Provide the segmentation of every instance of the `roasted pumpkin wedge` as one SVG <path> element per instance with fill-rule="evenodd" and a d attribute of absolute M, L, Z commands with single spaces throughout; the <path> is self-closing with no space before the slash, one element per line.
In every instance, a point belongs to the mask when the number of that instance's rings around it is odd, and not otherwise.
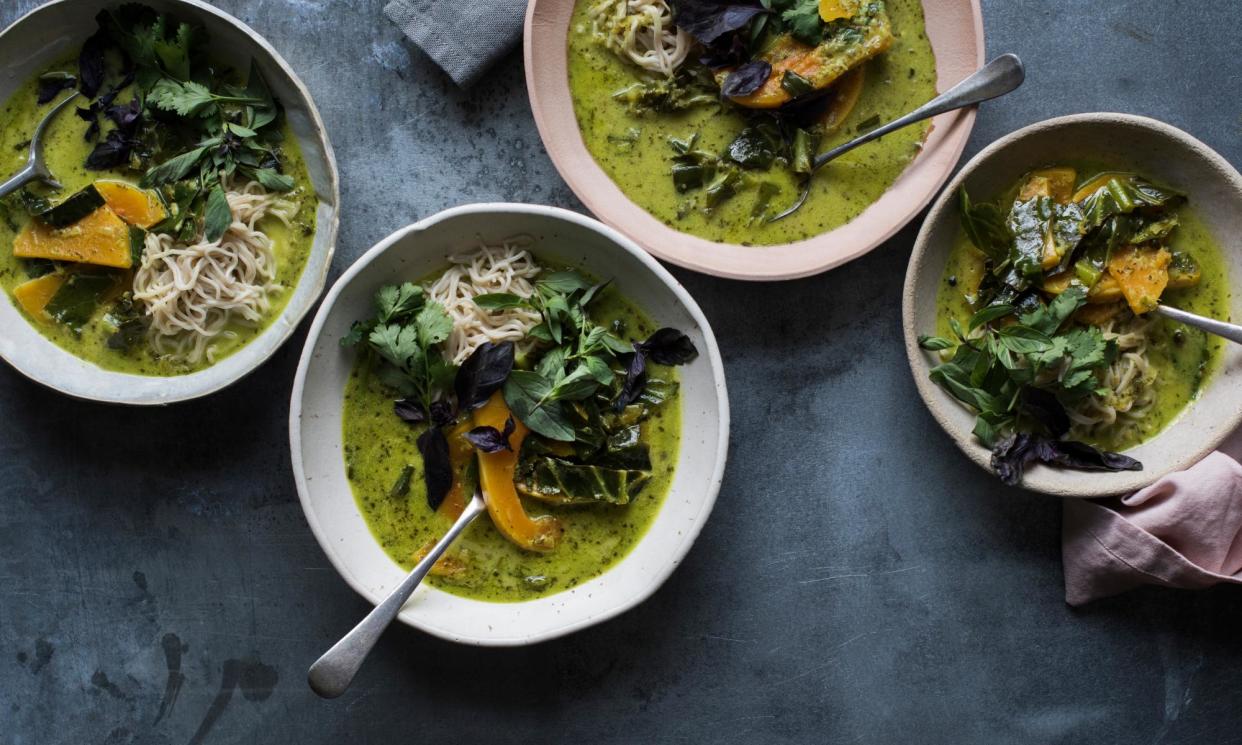
<path fill-rule="evenodd" d="M 474 479 L 467 478 L 473 459 L 474 449 L 470 442 L 465 438 L 465 434 L 474 426 L 469 418 L 465 418 L 447 432 L 450 464 L 453 474 L 453 484 L 437 511 L 455 521 L 465 509 L 467 487 L 472 488 Z"/>
<path fill-rule="evenodd" d="M 1077 177 L 1076 169 L 1065 167 L 1057 167 L 1037 170 L 1031 173 L 1019 192 L 1018 199 L 1024 201 L 1040 196 L 1049 197 L 1061 204 L 1067 204 L 1072 200 Z"/>
<path fill-rule="evenodd" d="M 1108 263 L 1108 272 L 1117 282 L 1124 297 L 1134 313 L 1140 315 L 1154 310 L 1168 284 L 1169 276 L 1168 268 L 1173 256 L 1163 248 L 1143 248 L 1127 246 L 1114 252 Z"/>
<path fill-rule="evenodd" d="M 828 33 L 828 37 L 818 45 L 812 46 L 795 39 L 790 33 L 783 34 L 752 59 L 768 62 L 771 66 L 771 75 L 757 92 L 730 99 L 741 106 L 758 109 L 773 109 L 788 103 L 794 97 L 781 84 L 786 71 L 792 72 L 809 82 L 813 91 L 823 91 L 852 70 L 889 49 L 894 39 L 890 21 L 886 12 L 876 4 L 866 4 L 860 14 L 852 16 L 848 22 L 837 21 L 842 27 Z M 722 85 L 733 68 L 723 68 L 715 73 L 718 84 Z"/>
<path fill-rule="evenodd" d="M 454 578 L 462 576 L 469 568 L 467 560 L 468 556 L 464 551 L 457 553 L 446 553 L 431 566 L 430 574 L 443 577 Z M 422 561 L 437 543 L 437 539 L 431 539 L 422 546 L 413 556 L 414 564 Z"/>
<path fill-rule="evenodd" d="M 40 258 L 118 268 L 130 268 L 132 264 L 129 226 L 107 206 L 101 206 L 85 217 L 64 228 L 54 228 L 38 219 L 32 220 L 23 228 L 14 241 L 13 254 L 19 258 Z"/>
<path fill-rule="evenodd" d="M 861 95 L 866 77 L 866 67 L 857 67 L 844 75 L 834 84 L 833 90 L 829 95 L 831 99 L 820 121 L 824 129 L 825 134 L 831 133 L 840 128 L 843 123 L 855 107 Z"/>
<path fill-rule="evenodd" d="M 13 288 L 13 295 L 23 309 L 32 318 L 44 323 L 53 319 L 44 311 L 47 305 L 64 284 L 66 276 L 57 272 L 48 274 L 27 281 Z"/>
<path fill-rule="evenodd" d="M 163 220 L 166 216 L 163 207 L 153 193 L 127 183 L 119 181 L 102 180 L 95 182 L 94 186 L 110 209 L 120 218 L 131 225 L 147 229 Z"/>
<path fill-rule="evenodd" d="M 489 514 L 497 529 L 514 544 L 526 550 L 541 552 L 551 551 L 559 544 L 563 531 L 560 521 L 549 515 L 533 518 L 527 515 L 515 487 L 514 481 L 519 451 L 528 430 L 520 421 L 515 421 L 516 428 L 510 438 L 512 451 L 501 450 L 495 453 L 478 452 L 480 482 L 484 493 Z M 502 431 L 511 413 L 501 394 L 498 390 L 483 406 L 473 412 L 474 426 L 490 426 Z"/>

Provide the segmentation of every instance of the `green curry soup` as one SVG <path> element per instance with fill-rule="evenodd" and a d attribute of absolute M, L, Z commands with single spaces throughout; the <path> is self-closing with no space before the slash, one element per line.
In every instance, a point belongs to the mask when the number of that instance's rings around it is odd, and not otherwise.
<path fill-rule="evenodd" d="M 253 227 L 270 239 L 275 262 L 274 285 L 266 285 L 267 306 L 260 321 L 242 321 L 233 315 L 199 360 L 159 352 L 139 338 L 118 344 L 117 298 L 130 289 L 138 263 L 129 268 L 101 269 L 86 263 L 50 262 L 44 259 L 28 260 L 14 256 L 16 239 L 41 218 L 33 216 L 13 197 L 0 203 L 0 283 L 15 305 L 44 337 L 79 357 L 108 370 L 152 376 L 171 376 L 196 372 L 236 351 L 261 333 L 283 311 L 307 263 L 316 227 L 316 202 L 299 146 L 283 118 L 276 115 L 264 139 L 265 157 L 279 160 L 280 179 L 288 179 L 292 186 L 279 197 L 290 205 L 288 226 L 268 212 Z M 35 183 L 25 191 L 54 205 L 97 183 L 112 181 L 137 186 L 147 166 L 178 153 L 154 151 L 138 170 L 128 163 L 111 167 L 87 168 L 87 158 L 117 128 L 102 114 L 99 135 L 87 139 L 88 123 L 75 114 L 73 104 L 52 121 L 45 135 L 44 154 L 47 164 L 64 188 L 54 191 Z M 69 278 L 80 272 L 107 275 L 113 279 L 113 289 L 94 298 L 97 304 L 78 324 L 62 323 L 44 313 L 33 313 L 19 301 L 14 289 L 49 271 Z M 3 127 L 0 131 L 0 173 L 14 173 L 24 165 L 30 137 L 41 119 L 64 94 L 45 104 L 36 103 L 41 76 L 36 76 L 16 91 L 2 108 Z M 174 196 L 171 182 L 161 212 L 165 218 L 182 206 L 202 209 L 205 199 L 172 206 Z M 44 71 L 78 75 L 78 54 L 73 54 Z M 138 85 L 130 84 L 118 89 L 115 102 L 138 101 Z M 246 114 L 228 111 L 224 121 Z M 182 235 L 184 242 L 194 243 L 193 235 Z M 77 106 L 90 106 L 83 96 Z M 194 222 L 183 222 L 192 231 Z M 145 192 L 154 200 L 156 191 Z M 108 56 L 111 65 L 117 57 Z"/>
<path fill-rule="evenodd" d="M 680 397 L 676 392 L 641 423 L 641 441 L 650 451 L 651 477 L 629 503 L 553 506 L 522 496 L 522 504 L 532 517 L 553 513 L 563 526 L 563 535 L 555 550 L 543 553 L 521 549 L 501 534 L 487 514 L 478 518 L 445 555 L 465 570 L 452 576 L 429 575 L 427 581 L 442 590 L 465 597 L 496 602 L 518 602 L 565 591 L 602 574 L 628 554 L 648 530 L 669 491 L 678 457 L 681 424 Z M 427 427 L 408 423 L 393 415 L 394 392 L 375 372 L 370 356 L 359 354 L 344 390 L 342 437 L 347 476 L 357 504 L 376 540 L 394 562 L 409 570 L 416 563 L 422 549 L 442 536 L 454 520 L 428 504 L 423 460 L 416 442 Z M 612 288 L 604 290 L 591 304 L 591 317 L 605 327 L 622 320 L 627 338 L 645 338 L 657 328 L 644 314 Z M 650 365 L 651 374 L 675 383 L 679 379 L 675 368 Z M 394 487 L 399 484 L 409 489 L 404 494 Z"/>
<path fill-rule="evenodd" d="M 1081 438 L 1092 445 L 1112 451 L 1122 451 L 1142 443 L 1162 431 L 1193 401 L 1220 360 L 1223 342 L 1220 338 L 1162 317 L 1153 317 L 1147 330 L 1146 358 L 1154 373 L 1154 402 L 1141 418 L 1103 427 Z M 1208 317 L 1228 319 L 1230 291 L 1227 270 L 1219 247 L 1193 209 L 1184 206 L 1178 210 L 1178 226 L 1168 239 L 1167 248 L 1174 253 L 1189 255 L 1200 269 L 1200 279 L 1195 286 L 1166 289 L 1161 298 L 1162 302 Z M 973 288 L 978 288 L 984 269 L 984 256 L 961 230 L 955 241 L 943 273 L 938 294 L 937 335 L 952 339 L 951 318 L 965 326 L 975 311 L 971 304 Z M 1094 173 L 1101 169 L 1080 168 L 1079 173 Z"/>
<path fill-rule="evenodd" d="M 631 200 L 671 227 L 716 242 L 769 245 L 802 240 L 834 229 L 854 219 L 887 190 L 917 154 L 928 131 L 927 124 L 908 127 L 837 159 L 815 173 L 807 205 L 782 221 L 767 223 L 763 218 L 792 204 L 798 195 L 801 176 L 787 168 L 745 169 L 735 195 L 708 209 L 702 191 L 678 191 L 670 174 L 676 153 L 669 140 L 686 140 L 697 134 L 696 147 L 708 153 L 724 153 L 755 114 L 734 105 L 708 104 L 677 111 L 634 113 L 612 95 L 634 83 L 642 71 L 605 49 L 593 36 L 589 9 L 597 0 L 578 0 L 571 22 L 568 47 L 570 91 L 584 142 L 597 162 Z M 921 0 L 885 0 L 894 38 L 890 49 L 864 63 L 865 81 L 857 103 L 835 130 L 820 138 L 815 151 L 823 152 L 889 120 L 895 119 L 935 96 L 935 61 L 925 32 Z"/>

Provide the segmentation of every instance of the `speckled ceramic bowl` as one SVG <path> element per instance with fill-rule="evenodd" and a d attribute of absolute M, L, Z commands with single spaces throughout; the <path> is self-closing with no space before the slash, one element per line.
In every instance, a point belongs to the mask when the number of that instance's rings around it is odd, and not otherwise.
<path fill-rule="evenodd" d="M 204 25 L 211 38 L 215 54 L 256 61 L 275 96 L 283 105 L 290 126 L 302 150 L 310 180 L 318 199 L 317 230 L 305 269 L 286 307 L 264 332 L 237 351 L 209 368 L 184 376 L 152 377 L 105 370 L 53 344 L 34 329 L 5 293 L 0 293 L 0 356 L 26 376 L 63 393 L 80 398 L 121 404 L 160 405 L 204 396 L 232 384 L 267 360 L 289 336 L 323 291 L 339 224 L 339 190 L 335 159 L 322 122 L 308 91 L 292 70 L 272 46 L 243 22 L 199 0 L 143 0 L 146 5 Z M 56 0 L 26 14 L 0 33 L 0 100 L 6 100 L 35 73 L 82 44 L 96 29 L 95 16 L 101 9 L 119 4 L 114 0 Z"/>
<path fill-rule="evenodd" d="M 709 241 L 669 227 L 629 199 L 596 162 L 582 140 L 569 89 L 567 52 L 569 25 L 576 0 L 531 0 L 527 9 L 524 40 L 526 80 L 532 108 L 542 141 L 559 173 L 583 203 L 602 221 L 616 228 L 663 260 L 708 274 L 739 279 L 768 281 L 801 277 L 820 273 L 862 256 L 888 239 L 921 211 L 952 172 L 964 148 L 976 115 L 973 108 L 936 116 L 922 150 L 892 186 L 853 221 L 826 233 L 792 243 L 767 246 L 748 246 Z M 938 90 L 945 91 L 978 69 L 984 62 L 984 38 L 979 0 L 923 0 L 927 34 L 935 54 Z"/>
<path fill-rule="evenodd" d="M 1242 233 L 1242 176 L 1224 158 L 1182 130 L 1149 118 L 1121 114 L 1095 113 L 1058 118 L 1031 125 L 990 145 L 969 162 L 936 201 L 917 238 L 906 275 L 903 299 L 903 327 L 909 360 L 919 392 L 937 421 L 972 460 L 990 472 L 990 452 L 972 436 L 974 415 L 927 378 L 935 356 L 918 348 L 917 335 L 935 333 L 938 288 L 949 253 L 960 228 L 957 191 L 963 186 L 979 197 L 995 194 L 1032 169 L 1064 161 L 1085 160 L 1140 173 L 1187 194 L 1191 205 L 1224 250 L 1224 259 L 1235 285 L 1242 276 L 1242 254 L 1229 245 Z M 1216 448 L 1242 421 L 1242 345 L 1226 345 L 1221 366 L 1208 380 L 1201 393 L 1170 426 L 1149 441 L 1125 453 L 1144 463 L 1144 470 L 1113 473 L 1093 473 L 1036 465 L 1026 471 L 1023 487 L 1060 497 L 1099 497 L 1139 490 L 1169 473 L 1192 465 Z M 1234 293 L 1231 299 L 1231 318 L 1242 317 L 1242 295 Z"/>
<path fill-rule="evenodd" d="M 556 262 L 581 267 L 596 276 L 611 278 L 621 293 L 651 316 L 657 325 L 677 327 L 689 335 L 701 353 L 695 361 L 681 368 L 682 437 L 672 486 L 651 527 L 627 556 L 600 576 L 568 590 L 526 602 L 494 603 L 462 598 L 423 583 L 399 615 L 402 622 L 448 640 L 484 646 L 517 646 L 554 638 L 606 620 L 643 601 L 661 585 L 689 549 L 711 512 L 723 476 L 729 432 L 729 409 L 721 357 L 708 322 L 693 299 L 668 272 L 630 240 L 594 220 L 564 209 L 522 204 L 480 204 L 447 210 L 394 233 L 364 254 L 331 288 L 311 327 L 294 382 L 290 418 L 292 460 L 298 491 L 307 519 L 323 550 L 349 585 L 374 604 L 379 603 L 407 574 L 383 551 L 361 515 L 346 476 L 342 448 L 342 407 L 345 384 L 355 359 L 354 351 L 341 349 L 338 341 L 356 319 L 371 315 L 375 290 L 385 284 L 424 276 L 446 265 L 446 257 L 482 240 L 495 241 L 518 234 L 533 235 L 537 255 Z"/>

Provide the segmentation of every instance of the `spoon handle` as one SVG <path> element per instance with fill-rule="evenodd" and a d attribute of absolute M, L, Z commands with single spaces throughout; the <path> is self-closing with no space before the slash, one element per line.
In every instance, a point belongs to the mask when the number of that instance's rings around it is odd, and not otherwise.
<path fill-rule="evenodd" d="M 46 130 L 52 120 L 80 95 L 75 91 L 58 103 L 46 113 L 31 136 L 27 161 L 21 170 L 0 184 L 0 198 L 7 196 L 33 181 L 40 180 L 57 189 L 61 188 L 47 167 L 43 158 L 42 149 Z"/>
<path fill-rule="evenodd" d="M 475 494 L 455 523 L 430 551 L 414 568 L 407 577 L 383 602 L 378 605 L 356 626 L 311 666 L 308 675 L 308 682 L 313 691 L 324 698 L 335 698 L 345 692 L 380 636 L 397 615 L 414 590 L 453 541 L 468 525 L 486 509 L 485 502 L 480 490 L 476 489 Z"/>
<path fill-rule="evenodd" d="M 1164 305 L 1158 305 L 1155 312 L 1174 320 L 1216 335 L 1242 345 L 1242 326 L 1237 325 L 1202 316 L 1176 308 Z"/>
<path fill-rule="evenodd" d="M 949 90 L 906 115 L 824 153 L 815 158 L 812 168 L 817 169 L 828 162 L 853 149 L 899 129 L 946 112 L 972 105 L 1004 95 L 1019 87 L 1024 80 L 1024 66 L 1016 55 L 1010 53 L 999 56 Z"/>

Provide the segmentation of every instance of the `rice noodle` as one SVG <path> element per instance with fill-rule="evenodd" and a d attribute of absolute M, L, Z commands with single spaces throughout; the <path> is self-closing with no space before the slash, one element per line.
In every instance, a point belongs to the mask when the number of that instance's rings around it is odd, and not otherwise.
<path fill-rule="evenodd" d="M 484 342 L 514 341 L 519 352 L 528 352 L 537 342 L 529 337 L 529 331 L 541 321 L 541 315 L 536 311 L 524 308 L 495 311 L 484 310 L 475 304 L 473 299 L 478 295 L 492 293 L 510 293 L 528 299 L 534 292 L 534 280 L 542 270 L 527 249 L 534 240 L 528 236 L 516 236 L 494 244 L 480 243 L 476 249 L 449 257 L 452 266 L 426 288 L 430 299 L 443 305 L 453 321 L 453 330 L 447 342 L 447 352 L 453 363 L 460 365 Z"/>
<path fill-rule="evenodd" d="M 690 36 L 674 25 L 673 14 L 666 0 L 601 0 L 589 8 L 593 33 L 605 46 L 623 59 L 631 62 L 649 71 L 671 77 L 688 56 L 693 43 Z"/>
<path fill-rule="evenodd" d="M 1122 320 L 1112 319 L 1100 326 L 1105 339 L 1116 341 L 1118 348 L 1117 358 L 1100 376 L 1101 383 L 1109 391 L 1102 396 L 1092 395 L 1068 412 L 1076 437 L 1098 437 L 1103 430 L 1114 429 L 1114 434 L 1120 434 L 1115 428 L 1128 428 L 1144 418 L 1155 402 L 1157 372 L 1147 359 L 1149 341 L 1148 334 L 1153 321 L 1150 317 L 1131 317 Z"/>
<path fill-rule="evenodd" d="M 297 205 L 267 192 L 260 183 L 250 181 L 238 187 L 229 184 L 226 194 L 233 221 L 220 239 L 214 242 L 199 241 L 191 245 L 181 244 L 170 234 L 148 233 L 144 253 L 133 283 L 134 299 L 142 305 L 150 323 L 148 338 L 154 350 L 161 355 L 188 363 L 214 362 L 215 341 L 234 336 L 233 326 L 259 327 L 270 306 L 271 296 L 282 288 L 276 281 L 277 264 L 271 239 L 256 225 L 270 215 L 288 226 L 296 212 Z"/>

